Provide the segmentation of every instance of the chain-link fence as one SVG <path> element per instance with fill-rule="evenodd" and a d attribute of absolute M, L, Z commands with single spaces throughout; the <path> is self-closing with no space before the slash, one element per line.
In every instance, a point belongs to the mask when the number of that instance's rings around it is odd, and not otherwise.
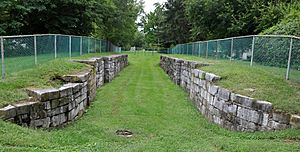
<path fill-rule="evenodd" d="M 300 38 L 293 36 L 269 35 L 252 35 L 250 36 L 245 36 L 222 39 L 195 42 L 184 44 L 179 44 L 172 48 L 167 49 L 169 54 L 181 54 L 192 55 L 207 58 L 220 59 L 234 61 L 238 60 L 248 62 L 250 66 L 261 65 L 259 66 L 275 67 L 274 70 L 282 74 L 287 80 L 289 79 L 296 82 L 300 82 Z"/>
<path fill-rule="evenodd" d="M 0 67 L 3 80 L 7 74 L 10 74 L 24 69 L 31 68 L 38 64 L 44 63 L 51 60 L 58 58 L 64 58 L 68 57 L 70 58 L 78 56 L 89 53 L 104 52 L 118 52 L 122 49 L 114 45 L 111 42 L 94 38 L 78 36 L 65 35 L 47 34 L 41 35 L 32 35 L 10 36 L 0 36 L 1 56 L 1 63 Z"/>

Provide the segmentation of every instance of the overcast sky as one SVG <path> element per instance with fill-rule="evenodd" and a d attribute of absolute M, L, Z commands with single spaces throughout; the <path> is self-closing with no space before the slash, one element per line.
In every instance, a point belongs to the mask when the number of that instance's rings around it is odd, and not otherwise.
<path fill-rule="evenodd" d="M 145 0 L 145 8 L 144 8 L 146 13 L 148 13 L 152 11 L 154 11 L 155 7 L 152 5 L 158 2 L 161 4 L 162 3 L 168 1 L 166 0 Z"/>

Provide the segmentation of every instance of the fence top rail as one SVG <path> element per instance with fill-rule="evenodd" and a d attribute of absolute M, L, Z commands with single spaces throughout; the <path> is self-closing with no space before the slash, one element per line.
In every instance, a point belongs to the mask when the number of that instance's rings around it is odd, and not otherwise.
<path fill-rule="evenodd" d="M 245 36 L 229 37 L 230 38 L 216 39 L 203 41 L 199 41 L 186 43 L 183 44 L 199 43 L 206 43 L 211 42 L 222 41 L 226 40 L 239 39 L 245 38 L 258 37 L 269 37 L 284 38 L 290 38 L 299 39 L 300 41 L 300 37 L 295 36 L 291 35 L 247 35 Z M 177 44 L 180 45 L 184 45 L 182 44 Z"/>
<path fill-rule="evenodd" d="M 81 38 L 79 37 L 89 38 L 93 38 L 93 37 L 84 36 L 72 35 L 57 34 L 34 34 L 30 35 L 18 35 L 4 36 L 0 36 L 0 38 L 19 38 L 26 37 L 41 36 L 67 36 L 76 37 Z M 104 40 L 102 39 L 94 38 L 94 39 L 100 40 Z"/>

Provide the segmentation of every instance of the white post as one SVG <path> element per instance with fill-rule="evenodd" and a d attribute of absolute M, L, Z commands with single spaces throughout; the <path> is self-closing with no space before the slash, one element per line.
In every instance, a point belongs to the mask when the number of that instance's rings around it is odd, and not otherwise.
<path fill-rule="evenodd" d="M 201 54 L 201 42 L 199 42 L 198 45 L 199 45 L 198 50 L 199 48 L 199 54 L 198 55 L 200 58 Z"/>
<path fill-rule="evenodd" d="M 90 48 L 89 43 L 89 38 L 87 38 L 88 42 L 87 44 L 88 46 L 87 50 L 88 48 L 88 53 L 90 53 L 89 46 Z"/>
<path fill-rule="evenodd" d="M 69 37 L 69 56 L 71 59 L 72 55 L 72 39 L 70 35 Z"/>
<path fill-rule="evenodd" d="M 286 76 L 286 80 L 289 80 L 290 68 L 291 64 L 291 60 L 293 45 L 293 38 L 291 38 L 289 51 L 288 62 Z"/>
<path fill-rule="evenodd" d="M 55 35 L 54 38 L 54 54 L 56 60 L 57 57 L 57 35 Z"/>
<path fill-rule="evenodd" d="M 253 36 L 252 43 L 251 57 L 250 67 L 251 66 L 253 66 L 254 50 L 255 44 L 255 36 Z"/>
<path fill-rule="evenodd" d="M 38 62 L 37 59 L 37 40 L 35 35 L 34 38 L 34 50 L 35 60 L 35 64 L 36 66 Z"/>
<path fill-rule="evenodd" d="M 83 40 L 81 35 L 80 40 L 80 55 L 82 55 Z"/>
<path fill-rule="evenodd" d="M 100 54 L 102 51 L 102 40 L 100 38 Z"/>
<path fill-rule="evenodd" d="M 233 37 L 231 40 L 231 50 L 230 57 L 230 61 L 232 61 L 233 51 L 233 45 L 234 47 L 233 42 Z"/>
<path fill-rule="evenodd" d="M 192 45 L 192 51 L 191 52 L 193 57 L 194 53 L 194 43 L 190 44 Z"/>
<path fill-rule="evenodd" d="M 97 52 L 96 49 L 97 40 L 94 38 L 94 41 L 95 45 L 94 43 L 95 51 L 94 50 L 95 54 Z"/>
<path fill-rule="evenodd" d="M 208 42 L 207 40 L 207 45 L 206 54 L 206 58 L 208 58 L 208 51 L 209 47 Z"/>
<path fill-rule="evenodd" d="M 5 78 L 6 73 L 5 75 L 5 69 L 4 54 L 4 41 L 2 36 L 1 38 L 1 57 L 2 71 L 2 79 L 6 79 Z"/>
<path fill-rule="evenodd" d="M 218 39 L 216 47 L 216 59 L 218 59 L 220 49 L 219 51 L 219 49 L 220 41 Z"/>

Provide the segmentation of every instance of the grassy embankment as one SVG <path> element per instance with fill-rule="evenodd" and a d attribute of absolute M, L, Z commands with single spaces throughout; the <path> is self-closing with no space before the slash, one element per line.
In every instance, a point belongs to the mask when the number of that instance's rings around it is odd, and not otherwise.
<path fill-rule="evenodd" d="M 249 96 L 255 98 L 259 100 L 263 100 L 271 102 L 277 110 L 281 110 L 286 111 L 293 113 L 300 113 L 300 83 L 285 80 L 286 69 L 281 68 L 271 67 L 254 64 L 253 67 L 250 67 L 248 62 L 238 61 L 219 60 L 207 59 L 199 57 L 194 56 L 178 55 L 169 55 L 179 58 L 196 61 L 203 62 L 212 64 L 210 66 L 202 67 L 202 70 L 216 74 L 222 77 L 222 80 L 217 82 L 217 84 L 232 91 L 240 94 Z M 291 77 L 300 77 L 300 71 L 293 71 Z"/>

